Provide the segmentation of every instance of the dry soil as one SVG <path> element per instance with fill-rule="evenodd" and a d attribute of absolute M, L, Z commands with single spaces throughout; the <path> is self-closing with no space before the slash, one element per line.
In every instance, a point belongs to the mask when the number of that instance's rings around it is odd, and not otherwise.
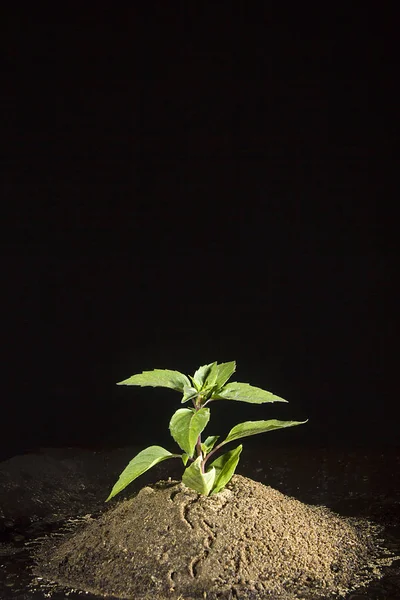
<path fill-rule="evenodd" d="M 87 518 L 85 524 L 75 531 L 60 537 L 47 539 L 39 549 L 36 558 L 35 575 L 75 589 L 132 600 L 200 600 L 257 599 L 282 600 L 320 598 L 343 594 L 380 576 L 381 566 L 388 561 L 379 545 L 379 529 L 365 520 L 340 517 L 324 507 L 307 505 L 272 488 L 236 474 L 223 492 L 205 498 L 177 481 L 162 481 L 144 488 L 133 498 L 114 504 L 98 519 Z"/>

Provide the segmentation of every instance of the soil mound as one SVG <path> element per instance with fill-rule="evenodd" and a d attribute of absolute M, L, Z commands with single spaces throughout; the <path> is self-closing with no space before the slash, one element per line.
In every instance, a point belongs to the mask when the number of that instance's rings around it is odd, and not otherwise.
<path fill-rule="evenodd" d="M 47 539 L 36 555 L 35 575 L 80 590 L 132 600 L 154 600 L 275 599 L 313 598 L 345 593 L 365 583 L 381 574 L 378 565 L 382 552 L 377 549 L 377 528 L 365 521 L 340 517 L 326 508 L 306 505 L 271 488 L 236 474 L 223 492 L 206 498 L 176 481 L 160 482 L 150 487 L 145 487 L 134 497 L 112 507 L 96 520 L 91 519 L 80 529 L 61 538 Z"/>

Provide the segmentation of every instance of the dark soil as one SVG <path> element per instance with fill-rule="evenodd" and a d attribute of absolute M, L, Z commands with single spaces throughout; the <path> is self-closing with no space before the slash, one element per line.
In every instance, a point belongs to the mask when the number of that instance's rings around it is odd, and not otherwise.
<path fill-rule="evenodd" d="M 206 498 L 175 481 L 164 481 L 142 488 L 136 496 L 118 503 L 97 519 L 88 516 L 84 525 L 60 538 L 48 538 L 38 550 L 36 557 L 35 575 L 75 589 L 132 600 L 209 600 L 248 599 L 291 600 L 342 595 L 381 576 L 381 567 L 391 563 L 392 559 L 379 546 L 379 528 L 366 520 L 341 517 L 326 508 L 305 504 L 274 489 L 237 474 L 222 493 Z"/>

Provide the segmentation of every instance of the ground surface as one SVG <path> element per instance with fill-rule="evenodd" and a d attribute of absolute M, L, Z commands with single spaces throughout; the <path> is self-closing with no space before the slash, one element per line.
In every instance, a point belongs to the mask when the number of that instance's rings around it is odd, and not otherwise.
<path fill-rule="evenodd" d="M 360 522 L 348 521 L 345 516 L 364 518 L 384 526 L 384 544 L 396 553 L 400 552 L 400 516 L 399 455 L 397 451 L 278 448 L 255 448 L 245 451 L 238 470 L 265 485 L 239 477 L 232 482 L 232 487 L 204 505 L 205 499 L 176 484 L 153 488 L 155 480 L 181 477 L 180 461 L 167 461 L 142 476 L 123 493 L 109 504 L 103 504 L 118 474 L 139 449 L 133 448 L 97 452 L 74 449 L 47 449 L 40 452 L 12 458 L 0 464 L 0 599 L 5 600 L 64 600 L 101 598 L 97 593 L 80 593 L 60 584 L 81 577 L 80 587 L 95 590 L 112 583 L 113 562 L 126 590 L 133 585 L 123 568 L 129 563 L 143 566 L 141 592 L 154 599 L 152 588 L 166 589 L 170 598 L 179 597 L 179 590 L 190 589 L 193 598 L 261 598 L 266 589 L 276 589 L 269 598 L 291 598 L 296 587 L 305 589 L 299 598 L 318 598 L 323 585 L 323 598 L 335 598 L 329 591 L 344 588 L 363 574 L 363 565 L 373 562 L 380 541 L 376 539 L 374 528 L 368 531 Z M 390 567 L 384 567 L 384 577 L 379 580 L 373 566 L 367 570 L 373 581 L 366 587 L 347 594 L 346 599 L 398 600 L 400 596 L 400 565 L 398 560 Z M 58 584 L 32 578 L 32 554 L 43 542 L 43 536 L 54 549 L 54 555 L 41 566 Z M 104 560 L 106 547 L 109 553 L 104 582 L 89 581 L 80 569 L 78 557 L 86 557 L 87 570 Z M 60 564 L 68 555 L 66 543 L 73 551 L 67 562 Z M 320 507 L 323 503 L 341 517 Z M 162 509 L 166 505 L 170 509 L 163 515 Z M 97 541 L 101 539 L 107 543 L 101 547 Z"/>

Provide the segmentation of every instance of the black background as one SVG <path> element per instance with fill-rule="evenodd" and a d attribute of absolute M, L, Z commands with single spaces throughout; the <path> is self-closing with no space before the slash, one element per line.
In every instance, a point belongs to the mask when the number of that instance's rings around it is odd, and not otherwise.
<path fill-rule="evenodd" d="M 174 391 L 116 387 L 116 382 L 142 370 L 169 368 L 192 374 L 200 364 L 237 360 L 237 380 L 260 386 L 288 399 L 289 405 L 214 404 L 208 434 L 225 433 L 239 420 L 278 418 L 310 421 L 306 426 L 265 435 L 265 444 L 393 444 L 398 442 L 397 335 L 397 232 L 395 204 L 391 206 L 394 129 L 390 114 L 393 60 L 390 53 L 389 17 L 380 32 L 372 14 L 354 9 L 324 8 L 319 12 L 244 5 L 152 2 L 128 8 L 107 5 L 3 10 L 1 39 L 5 85 L 2 93 L 3 187 L 3 367 L 1 413 L 1 457 L 49 446 L 111 447 L 132 444 L 173 444 L 168 435 L 168 420 L 180 402 Z"/>

